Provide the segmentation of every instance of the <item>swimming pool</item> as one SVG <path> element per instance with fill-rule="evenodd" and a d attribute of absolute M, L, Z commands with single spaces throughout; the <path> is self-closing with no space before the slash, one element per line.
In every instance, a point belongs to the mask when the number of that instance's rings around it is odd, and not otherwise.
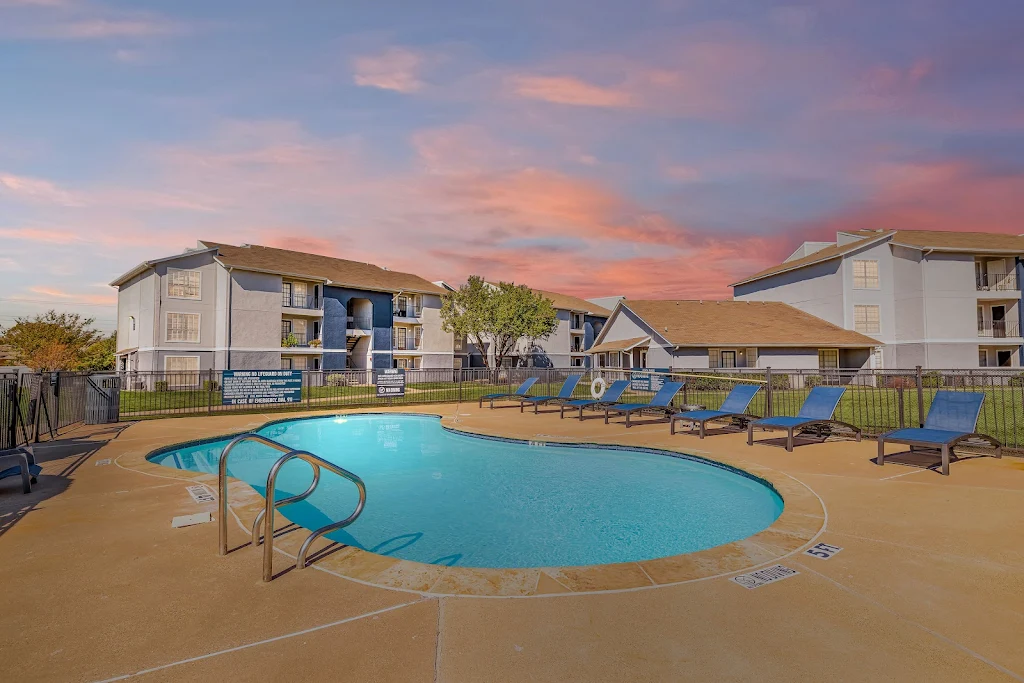
<path fill-rule="evenodd" d="M 367 501 L 363 513 L 352 525 L 327 535 L 332 540 L 401 559 L 454 566 L 502 568 L 573 566 L 638 561 L 697 551 L 751 536 L 772 524 L 782 512 L 783 500 L 767 484 L 737 471 L 691 458 L 633 449 L 588 446 L 542 445 L 480 437 L 445 429 L 437 417 L 394 414 L 364 414 L 290 420 L 269 424 L 257 432 L 287 446 L 308 450 L 359 475 L 366 483 Z M 350 515 L 358 495 L 351 483 L 325 472 L 317 489 L 308 499 L 279 509 L 288 520 L 312 530 Z M 232 451 L 228 472 L 264 494 L 268 470 L 281 454 L 265 446 L 247 441 Z M 173 468 L 216 473 L 220 453 L 230 438 L 160 451 L 149 460 Z M 310 470 L 307 464 L 293 460 L 285 465 L 277 480 L 277 497 L 301 493 L 309 484 Z"/>

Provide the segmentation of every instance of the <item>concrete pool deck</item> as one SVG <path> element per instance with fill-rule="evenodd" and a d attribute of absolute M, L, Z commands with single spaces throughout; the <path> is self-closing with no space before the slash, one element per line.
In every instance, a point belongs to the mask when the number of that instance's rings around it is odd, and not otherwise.
<path fill-rule="evenodd" d="M 348 551 L 330 554 L 305 572 L 286 571 L 290 558 L 278 553 L 274 582 L 262 583 L 259 553 L 246 546 L 222 558 L 216 555 L 216 523 L 172 530 L 171 517 L 215 510 L 215 503 L 195 503 L 176 471 L 153 465 L 154 471 L 133 470 L 155 448 L 188 440 L 243 431 L 293 414 L 220 415 L 82 428 L 36 450 L 44 471 L 34 493 L 22 496 L 17 479 L 0 481 L 0 646 L 4 681 L 102 681 L 139 673 L 140 680 L 239 680 L 468 681 L 797 680 L 1024 681 L 1024 476 L 1024 460 L 975 458 L 953 463 L 951 476 L 895 464 L 874 465 L 875 443 L 835 442 L 797 447 L 793 453 L 767 445 L 745 446 L 745 435 L 670 436 L 664 422 L 632 427 L 499 410 L 463 405 L 425 406 L 397 411 L 437 414 L 464 431 L 534 440 L 591 442 L 653 447 L 688 452 L 746 469 L 773 482 L 793 481 L 786 503 L 801 489 L 821 508 L 814 535 L 788 553 L 768 542 L 732 568 L 715 559 L 713 572 L 643 588 L 630 578 L 619 592 L 590 592 L 593 578 L 537 573 L 534 585 L 553 595 L 521 598 L 458 596 L 381 587 L 393 561 L 357 582 L 321 569 Z M 749 591 L 720 571 L 780 563 L 800 574 Z M 828 561 L 802 554 L 811 539 L 844 548 Z M 231 502 L 244 517 L 246 486 L 233 484 Z M 231 547 L 243 545 L 247 535 L 231 520 Z"/>

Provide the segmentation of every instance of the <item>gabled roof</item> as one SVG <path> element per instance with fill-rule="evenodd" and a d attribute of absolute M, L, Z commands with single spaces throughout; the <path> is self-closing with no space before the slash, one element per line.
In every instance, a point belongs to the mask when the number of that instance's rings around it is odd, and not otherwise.
<path fill-rule="evenodd" d="M 120 276 L 110 283 L 110 286 L 118 287 L 133 278 L 158 264 L 172 261 L 178 259 L 215 251 L 215 249 L 204 247 L 197 249 L 192 249 L 181 253 L 166 257 L 144 261 L 127 272 Z"/>
<path fill-rule="evenodd" d="M 888 231 L 883 233 L 877 233 L 873 232 L 869 235 L 865 235 L 865 239 L 856 240 L 850 243 L 826 247 L 807 256 L 787 261 L 754 274 L 730 285 L 734 287 L 745 284 L 770 276 L 775 275 L 835 259 L 849 253 L 873 244 L 882 240 L 896 231 Z"/>
<path fill-rule="evenodd" d="M 842 233 L 860 238 L 843 245 L 834 244 L 804 257 L 787 261 L 754 274 L 730 285 L 734 287 L 775 275 L 831 260 L 886 239 L 893 244 L 923 251 L 964 252 L 986 254 L 1024 255 L 1024 236 L 1011 234 L 951 231 L 893 230 L 856 230 Z"/>
<path fill-rule="evenodd" d="M 879 341 L 854 331 L 847 330 L 781 302 L 666 300 L 638 300 L 624 299 L 617 305 L 615 313 L 621 308 L 626 308 L 636 315 L 655 333 L 675 347 L 801 347 L 824 348 L 861 348 L 877 346 Z M 597 340 L 602 346 L 604 336 L 615 324 L 611 320 L 603 329 Z"/>
<path fill-rule="evenodd" d="M 202 245 L 217 249 L 216 259 L 226 267 L 326 280 L 331 285 L 374 291 L 443 294 L 445 290 L 421 277 L 412 274 L 389 270 L 372 264 L 307 253 L 254 245 L 237 246 L 201 240 Z"/>
<path fill-rule="evenodd" d="M 611 341 L 592 346 L 586 353 L 596 353 L 614 351 L 627 351 L 639 346 L 644 347 L 648 347 L 651 339 L 650 335 L 628 339 Z"/>

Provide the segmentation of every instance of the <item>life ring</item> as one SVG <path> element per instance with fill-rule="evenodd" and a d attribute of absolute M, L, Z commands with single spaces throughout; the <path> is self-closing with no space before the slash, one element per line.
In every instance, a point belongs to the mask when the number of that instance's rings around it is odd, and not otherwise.
<path fill-rule="evenodd" d="M 605 381 L 602 377 L 597 377 L 591 382 L 590 388 L 592 396 L 595 400 L 599 400 L 603 396 L 607 389 L 607 385 Z"/>

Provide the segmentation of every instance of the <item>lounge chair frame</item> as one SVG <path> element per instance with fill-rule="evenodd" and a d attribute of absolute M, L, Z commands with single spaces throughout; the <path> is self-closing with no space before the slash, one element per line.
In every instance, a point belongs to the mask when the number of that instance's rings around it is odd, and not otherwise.
<path fill-rule="evenodd" d="M 539 397 L 524 396 L 520 398 L 520 413 L 524 412 L 524 408 L 527 403 L 533 404 L 534 410 L 534 414 L 538 414 L 539 410 L 539 406 L 543 405 L 563 403 L 569 401 L 574 400 L 571 395 L 578 385 L 583 375 L 570 375 L 569 377 L 575 377 L 576 379 L 572 386 L 572 390 L 569 396 L 565 397 L 559 395 L 553 396 L 537 396 Z M 560 392 L 566 388 L 563 382 L 563 387 Z M 568 377 L 564 382 L 570 381 Z"/>
<path fill-rule="evenodd" d="M 662 413 L 665 417 L 671 419 L 671 415 L 675 413 L 678 409 L 670 404 L 674 399 L 676 394 L 685 386 L 685 382 L 679 382 L 679 386 L 670 398 L 668 405 L 662 406 L 646 404 L 639 404 L 629 408 L 623 409 L 619 406 L 631 404 L 615 404 L 604 407 L 604 423 L 609 424 L 610 415 L 613 410 L 616 414 L 625 415 L 626 419 L 625 424 L 626 428 L 631 428 L 631 417 L 632 413 L 639 413 L 642 415 L 644 411 L 658 412 Z"/>
<path fill-rule="evenodd" d="M 878 437 L 878 451 L 876 459 L 876 465 L 884 466 L 884 448 L 886 441 L 890 443 L 908 445 L 912 452 L 916 446 L 925 450 L 939 451 L 941 455 L 941 475 L 949 476 L 949 467 L 951 453 L 955 458 L 954 448 L 972 441 L 977 445 L 983 445 L 976 442 L 982 442 L 986 445 L 994 448 L 994 458 L 1002 459 L 1002 444 L 993 437 L 979 433 L 973 433 L 961 435 L 946 442 L 940 443 L 907 439 L 891 439 L 888 435 L 901 430 L 894 430 Z"/>
<path fill-rule="evenodd" d="M 513 401 L 527 397 L 529 395 L 522 393 L 509 393 L 505 394 L 492 394 L 481 396 L 478 402 L 478 407 L 481 408 L 484 400 L 489 400 L 490 407 L 493 411 L 495 401 L 500 400 Z M 540 378 L 532 377 L 522 383 L 519 388 L 523 388 L 521 386 L 530 380 L 532 380 L 527 388 L 528 392 L 538 380 Z"/>
<path fill-rule="evenodd" d="M 560 419 L 564 419 L 565 410 L 567 407 L 572 408 L 578 408 L 579 411 L 578 416 L 579 421 L 583 421 L 583 411 L 586 409 L 597 411 L 603 410 L 607 406 L 614 405 L 618 400 L 621 395 L 629 385 L 628 381 L 621 380 L 624 384 L 622 390 L 617 393 L 614 400 L 609 400 L 595 399 L 579 405 L 573 406 L 566 405 L 570 402 L 561 403 L 560 408 Z M 606 392 L 605 397 L 609 394 Z"/>
<path fill-rule="evenodd" d="M 756 420 L 750 421 L 747 426 L 747 445 L 754 445 L 753 435 L 755 426 L 765 431 L 787 431 L 785 450 L 791 453 L 794 449 L 795 434 L 811 431 L 817 431 L 819 436 L 830 436 L 833 427 L 839 427 L 851 431 L 856 442 L 860 442 L 862 438 L 862 432 L 861 428 L 846 422 L 832 419 L 809 419 L 802 422 L 791 425 L 758 424 Z"/>
<path fill-rule="evenodd" d="M 712 422 L 729 420 L 732 425 L 744 430 L 748 423 L 761 418 L 747 413 L 726 413 L 710 416 L 702 419 L 685 417 L 683 413 L 678 413 L 671 416 L 670 421 L 670 435 L 676 435 L 676 422 L 687 422 L 691 424 L 691 432 L 692 430 L 692 425 L 697 425 L 699 429 L 699 438 L 703 439 L 706 435 L 706 427 L 707 423 Z M 706 412 L 704 411 L 690 411 L 693 412 Z"/>
<path fill-rule="evenodd" d="M 35 464 L 31 453 L 22 447 L 0 451 L 0 472 L 15 467 L 19 467 L 22 483 L 23 493 L 27 494 L 31 493 L 32 488 L 32 484 L 37 482 L 37 476 L 31 472 L 31 466 Z"/>

